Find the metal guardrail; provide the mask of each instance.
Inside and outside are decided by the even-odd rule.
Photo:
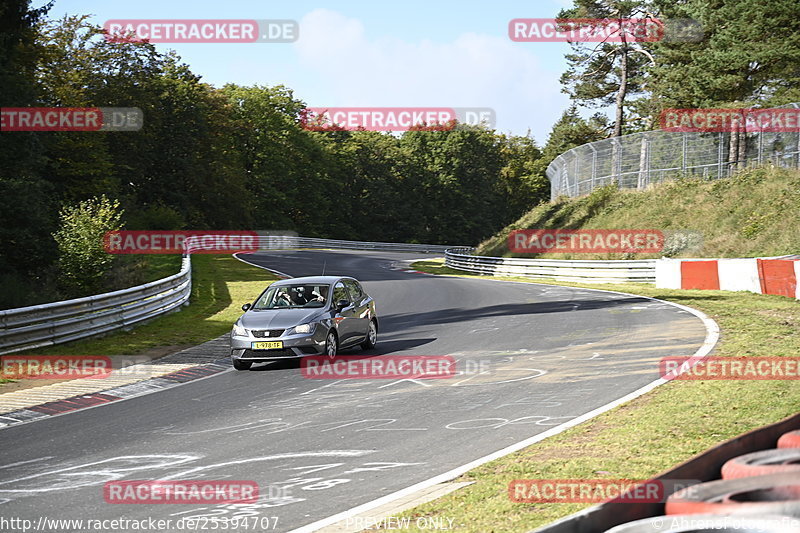
[[[0,311],[0,353],[12,353],[80,339],[114,330],[128,327],[170,311],[188,302],[191,291],[191,264],[189,256],[184,256],[179,273],[156,281],[122,290],[70,300]]]
[[[673,180],[680,176],[694,176],[706,179],[728,178],[735,170],[770,162],[777,166],[800,169],[800,132],[795,132],[709,133],[681,133],[656,130],[614,137],[582,145],[569,150],[555,158],[545,171],[551,185],[551,200],[563,195],[574,197],[588,194],[596,188],[615,183],[621,188],[646,189],[649,185]],[[780,108],[800,108],[800,104],[790,103]]]
[[[592,283],[615,283],[632,282],[655,283],[655,259],[635,260],[572,260],[508,258],[476,256],[469,253],[473,249],[465,248],[451,248],[445,252],[445,265],[451,268],[475,273],[498,276],[521,276],[539,279]]]
[[[185,255],[179,273],[157,281],[122,290],[70,300],[0,311],[0,354],[23,351],[81,339],[119,329],[126,328],[173,310],[188,302],[191,291],[191,266],[190,255]],[[443,253],[449,247],[437,245],[351,241],[309,238],[287,235],[259,235],[259,249],[310,248],[347,249],[431,253]],[[188,239],[188,252],[192,251],[191,243]]]
[[[380,242],[369,242],[313,238],[285,235],[259,235],[258,240],[260,249],[305,248],[344,249],[388,251],[429,253],[443,253],[452,246],[442,245],[420,244]]]

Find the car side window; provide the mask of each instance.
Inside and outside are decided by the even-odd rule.
[[[345,286],[340,280],[334,287],[333,296],[333,305],[337,305],[339,301],[344,300],[350,301],[351,299]]]
[[[344,282],[352,296],[353,302],[356,304],[360,304],[364,298],[364,294],[359,284],[354,280],[344,280]]]

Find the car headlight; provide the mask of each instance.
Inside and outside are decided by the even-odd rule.
[[[237,324],[234,324],[232,331],[233,335],[236,336],[248,336],[248,330],[243,327]]]
[[[309,323],[305,324],[302,324],[294,327],[294,331],[295,333],[306,334],[310,333],[314,330],[315,324],[313,323]]]

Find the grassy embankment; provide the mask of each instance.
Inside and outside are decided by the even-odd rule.
[[[508,233],[514,229],[621,229],[692,230],[701,233],[703,246],[678,253],[673,248],[668,255],[692,257],[753,257],[800,253],[800,172],[774,168],[762,168],[742,172],[729,179],[709,181],[685,179],[657,186],[647,191],[621,190],[611,187],[602,188],[585,197],[574,199],[562,199],[535,207],[515,222],[482,243],[478,249],[480,255],[531,257],[530,255],[511,254],[506,245]],[[581,254],[548,254],[540,257],[574,259],[608,259],[653,258],[661,255]]]

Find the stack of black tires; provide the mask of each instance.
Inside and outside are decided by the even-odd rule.
[[[681,490],[669,496],[665,504],[664,515],[638,520],[609,529],[605,533],[632,533],[725,532],[800,533],[800,430],[783,434],[778,441],[777,448],[748,453],[728,460],[722,467],[720,473],[721,479],[698,484]]]

